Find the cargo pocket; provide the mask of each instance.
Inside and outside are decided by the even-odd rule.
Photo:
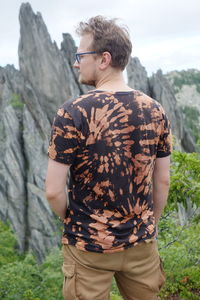
[[[75,281],[75,264],[71,265],[69,265],[63,264],[62,270],[64,275],[63,288],[63,295],[65,300],[76,300],[77,298],[76,299]]]

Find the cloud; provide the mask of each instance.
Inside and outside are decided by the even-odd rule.
[[[133,1],[133,8],[135,6],[134,12],[131,17],[131,9],[128,16],[128,21],[132,26],[134,31],[134,35],[138,36],[149,38],[149,36],[154,37],[162,37],[163,36],[168,37],[177,35],[182,36],[198,33],[199,32],[200,22],[199,16],[200,14],[200,2],[197,0],[186,1],[176,0],[177,1],[171,0],[165,1],[165,2],[157,0],[142,0],[141,2],[137,1]],[[131,0],[128,1],[131,3]]]
[[[152,41],[146,44],[144,43],[137,47],[135,53],[136,56],[139,56],[142,64],[144,65],[148,72],[150,74],[157,71],[158,67],[162,69],[164,73],[174,69],[179,70],[191,68],[193,65],[193,68],[200,68],[200,55],[199,51],[200,47],[200,35],[197,36],[181,38],[163,39]]]
[[[117,17],[121,18],[121,22],[125,24],[129,27],[134,50],[133,55],[137,55],[148,71],[151,72],[161,68],[168,69],[168,67],[173,68],[181,68],[186,65],[199,67],[195,61],[199,62],[200,53],[199,45],[193,41],[193,37],[199,38],[200,18],[200,0],[175,0],[169,0],[164,2],[160,0],[101,0],[101,2],[94,2],[94,0],[78,0],[74,1],[58,0],[29,0],[34,12],[40,11],[44,20],[52,39],[56,41],[59,47],[62,40],[62,33],[69,32],[75,39],[75,27],[79,21],[88,19],[89,17],[101,14],[110,17]],[[19,24],[18,20],[19,8],[23,1],[19,0],[5,0],[4,7],[0,22],[0,33],[1,39],[0,56],[0,65],[4,65],[7,63],[14,63],[18,61],[17,54],[19,35]]]

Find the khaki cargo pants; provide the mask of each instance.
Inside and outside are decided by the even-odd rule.
[[[113,276],[115,277],[119,290],[124,300],[152,300],[157,299],[157,295],[165,280],[164,274],[159,257],[156,240],[155,239],[140,243],[134,247],[125,250],[121,252],[105,254],[91,252],[87,252],[80,250],[73,246],[63,245],[64,257],[63,272],[64,274],[63,294],[65,300],[108,300]]]

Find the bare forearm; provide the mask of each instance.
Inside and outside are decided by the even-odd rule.
[[[63,193],[57,194],[59,195],[49,196],[47,194],[47,198],[51,208],[55,213],[57,215],[63,220],[65,218],[67,207],[67,203],[68,203],[67,199],[67,195],[64,190]]]
[[[160,183],[158,184],[154,184],[153,187],[153,201],[154,213],[156,224],[157,224],[161,216],[165,206],[166,206],[168,194],[169,189],[169,185],[164,183]]]

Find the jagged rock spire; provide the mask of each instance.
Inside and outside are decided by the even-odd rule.
[[[52,121],[54,114],[59,106],[72,96],[80,93],[80,89],[74,79],[68,60],[64,59],[61,51],[57,47],[56,42],[52,42],[46,26],[40,13],[34,14],[34,13],[29,3],[23,3],[21,6],[19,15],[20,27],[20,39],[18,52],[19,54],[19,62],[20,70],[24,76],[32,85],[34,89],[39,95],[38,99],[41,106],[47,114],[48,118]]]

